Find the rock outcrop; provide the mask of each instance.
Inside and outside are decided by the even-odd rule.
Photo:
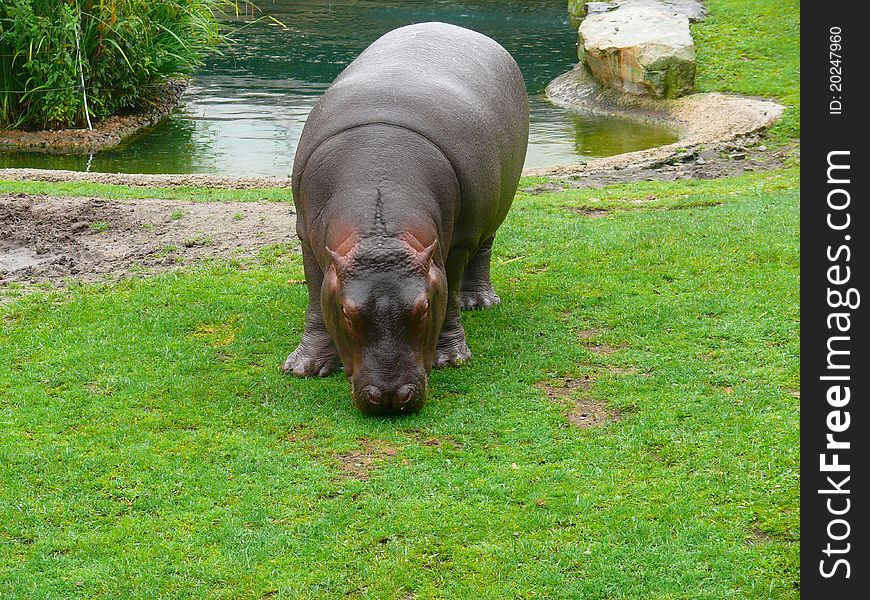
[[[568,15],[572,26],[578,28],[578,58],[589,70],[597,82],[603,86],[626,93],[661,98],[673,98],[688,94],[694,90],[695,62],[694,45],[688,23],[703,20],[706,16],[706,9],[701,0],[612,0],[604,1],[568,0]]]
[[[633,6],[594,14],[584,19],[579,29],[578,53],[594,77],[601,85],[632,94],[647,95],[657,98],[675,98],[692,92],[694,88],[695,66],[695,51],[687,17],[653,8]]]
[[[569,0],[569,14],[572,8],[572,4],[583,5],[583,14],[577,22],[577,27],[584,16],[599,14],[627,7],[638,7],[651,8],[684,16],[688,18],[690,22],[696,22],[704,20],[708,14],[706,8],[701,0],[611,0],[603,1]],[[577,6],[573,9],[579,13],[580,6]]]

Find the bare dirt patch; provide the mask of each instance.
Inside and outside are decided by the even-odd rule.
[[[602,330],[593,328],[578,331],[577,336],[582,340],[588,340],[596,337],[602,334]]]
[[[586,209],[569,206],[562,206],[563,209],[569,211],[587,218],[593,219],[600,218],[607,216],[611,212],[603,209]]]
[[[754,528],[750,528],[748,543],[749,546],[764,545],[769,543],[774,540],[773,536],[765,532],[759,530],[753,527]]]
[[[451,436],[435,436],[430,433],[417,429],[412,429],[404,432],[409,438],[410,442],[418,445],[437,448],[455,450],[461,449],[463,445]]]
[[[612,346],[607,344],[599,343],[590,343],[585,346],[589,351],[595,354],[603,356],[609,356],[614,354],[623,348],[625,346]]]
[[[622,417],[618,411],[610,410],[603,403],[588,399],[575,400],[574,405],[567,415],[568,421],[573,425],[580,428],[589,428],[602,425],[606,422],[619,420]]]
[[[783,167],[788,159],[799,159],[799,143],[771,150],[764,144],[762,135],[752,135],[725,142],[677,149],[662,157],[652,160],[626,164],[609,165],[604,158],[564,168],[558,179],[524,188],[519,191],[534,195],[573,189],[598,189],[608,185],[649,181],[682,181],[694,179],[703,180],[737,176],[750,172],[771,170]],[[640,205],[643,201],[634,201]]]
[[[372,471],[389,458],[396,456],[398,449],[387,441],[367,438],[359,439],[359,448],[346,452],[337,455],[338,464],[344,478],[365,481],[369,480]]]
[[[548,398],[553,399],[564,399],[570,397],[573,391],[579,389],[587,391],[591,388],[594,382],[590,375],[586,375],[580,378],[575,378],[568,376],[560,380],[550,381],[544,381],[534,384],[535,387],[544,391]]]
[[[594,379],[589,374],[579,378],[567,376],[560,380],[537,382],[534,387],[543,390],[550,400],[567,406],[566,420],[572,425],[581,428],[588,428],[600,426],[609,421],[615,421],[621,419],[621,414],[617,411],[609,408],[605,402],[589,397],[585,392],[589,391],[594,383]]]
[[[120,200],[52,196],[0,195],[0,284],[12,282],[30,283],[43,282],[62,284],[69,277],[90,281],[109,276],[118,277],[135,273],[171,270],[204,259],[249,258],[268,245],[296,243],[294,210],[291,204],[275,202],[194,202],[154,199]]]

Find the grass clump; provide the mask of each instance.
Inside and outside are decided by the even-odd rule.
[[[206,246],[214,244],[214,238],[211,236],[203,234],[198,234],[184,242],[184,246],[187,247]]]
[[[103,233],[108,232],[109,226],[106,222],[100,221],[90,223],[89,227],[93,232],[98,233]]]
[[[218,24],[213,11],[219,0],[84,0],[0,0],[0,127],[43,129],[82,126],[87,122],[81,84],[82,73],[90,117],[100,119],[133,108],[161,101],[167,78],[189,74],[219,42]]]

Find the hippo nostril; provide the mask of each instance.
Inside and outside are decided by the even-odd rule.
[[[400,404],[406,404],[410,401],[414,394],[415,390],[415,386],[409,384],[401,387],[397,392],[397,399]]]
[[[366,397],[371,404],[376,405],[380,403],[382,392],[378,387],[369,385],[364,388],[364,392]]]

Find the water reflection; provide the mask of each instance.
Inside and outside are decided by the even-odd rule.
[[[609,156],[676,142],[676,134],[666,127],[624,119],[562,109],[551,104],[542,96],[530,97],[530,125],[529,148],[524,168],[536,168],[582,161],[589,158]]]
[[[675,136],[663,128],[629,121],[578,114],[553,106],[540,94],[549,81],[575,64],[575,33],[566,25],[565,3],[552,0],[478,0],[474,2],[452,2],[445,0],[336,0],[329,2],[262,0],[256,4],[287,27],[265,19],[231,18],[235,43],[209,58],[185,93],[181,105],[169,119],[129,141],[121,148],[96,154],[90,162],[91,171],[187,173],[202,172],[256,176],[284,176],[289,174],[302,125],[317,98],[347,63],[378,36],[400,25],[436,19],[468,27],[494,37],[517,59],[530,93],[531,131],[526,167],[549,166],[650,147],[673,141]],[[0,166],[26,166],[83,170],[89,165],[87,156],[50,156],[33,153],[0,154]]]

